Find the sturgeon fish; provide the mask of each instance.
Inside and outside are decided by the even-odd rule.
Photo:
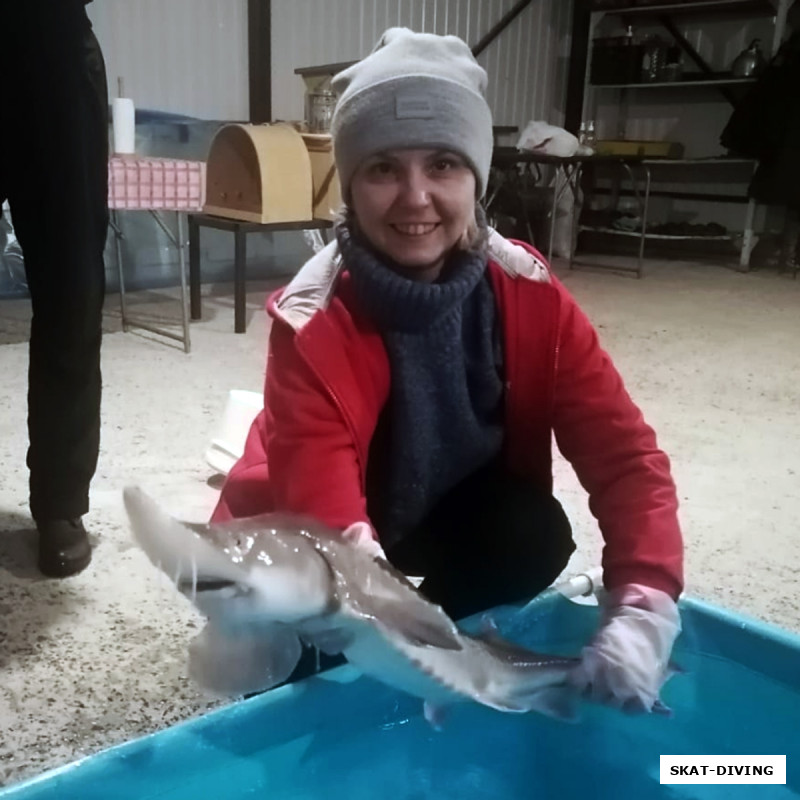
[[[225,695],[245,694],[270,688],[288,678],[300,658],[302,642],[314,644],[329,655],[340,651],[360,672],[426,701],[425,716],[435,724],[441,708],[454,702],[471,701],[505,712],[536,712],[563,719],[574,719],[576,699],[565,678],[577,659],[541,655],[502,639],[492,630],[476,636],[462,631],[440,607],[428,601],[406,577],[381,558],[373,557],[317,522],[283,514],[269,514],[217,524],[193,524],[174,519],[138,486],[124,489],[124,500],[135,540],[155,565],[165,572],[209,621],[189,647],[189,675],[206,690]]]

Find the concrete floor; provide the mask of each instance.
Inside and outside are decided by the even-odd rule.
[[[0,769],[0,786],[124,740],[164,727],[212,707],[217,702],[201,696],[188,681],[184,665],[186,646],[202,621],[131,544],[119,493],[127,483],[141,483],[180,517],[205,520],[217,497],[213,472],[202,459],[231,388],[262,389],[267,322],[263,307],[265,284],[249,294],[247,335],[233,335],[231,286],[206,287],[203,321],[192,325],[193,352],[186,356],[175,343],[142,331],[121,332],[115,296],[109,298],[103,354],[104,392],[102,450],[87,522],[97,545],[89,570],[64,582],[42,579],[33,568],[35,540],[27,509],[25,409],[28,309],[26,300],[0,302],[0,364],[4,378],[0,391]],[[687,550],[687,592],[800,632],[800,490],[800,281],[772,272],[738,273],[725,268],[680,262],[650,262],[645,279],[585,270],[561,274],[593,321],[673,462],[681,499]],[[557,463],[557,490],[573,520],[580,548],[566,571],[571,574],[599,562],[599,538],[580,489],[567,466]],[[139,314],[177,319],[174,294],[142,292],[132,297]]]

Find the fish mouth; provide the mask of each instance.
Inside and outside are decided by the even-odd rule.
[[[197,579],[187,578],[181,578],[177,583],[177,587],[181,592],[190,593],[196,593],[218,591],[228,588],[236,587],[237,583],[233,581],[225,579],[209,578],[202,578],[198,577]]]

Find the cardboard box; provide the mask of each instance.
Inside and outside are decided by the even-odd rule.
[[[342,204],[341,190],[334,162],[331,134],[301,133],[302,137],[308,150],[311,166],[313,192],[312,203],[312,214],[314,219],[334,220],[338,213]]]
[[[684,147],[682,143],[678,142],[643,140],[621,140],[598,140],[594,146],[595,152],[600,155],[639,156],[647,158],[662,158],[679,159],[683,157]]]

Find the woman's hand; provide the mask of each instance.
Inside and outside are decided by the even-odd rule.
[[[569,681],[585,698],[633,713],[669,712],[659,699],[660,689],[672,673],[669,662],[673,644],[680,631],[680,621],[676,603],[664,592],[644,585],[630,584],[608,592],[601,603],[604,607],[603,621],[590,643],[583,649],[580,662],[570,675]]]
[[[349,542],[373,557],[386,560],[386,556],[381,546],[375,537],[372,527],[367,522],[356,522],[347,527],[342,533],[342,538]]]

